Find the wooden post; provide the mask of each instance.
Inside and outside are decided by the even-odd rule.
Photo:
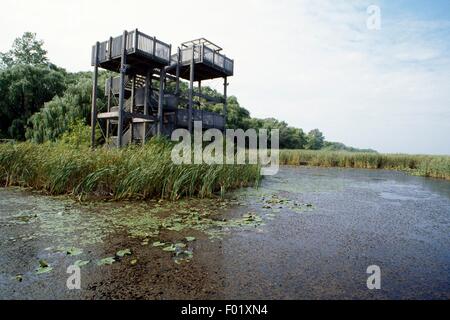
[[[112,105],[112,97],[113,91],[112,93],[113,88],[112,87],[113,83],[113,79],[111,76],[108,81],[109,85],[108,95],[107,108],[107,112],[110,112]],[[108,144],[108,140],[110,135],[110,121],[108,118],[106,122],[107,123],[106,130],[106,141]]]
[[[181,50],[179,47],[178,49],[177,63],[176,70],[176,89],[175,94],[178,98],[180,94],[180,73],[181,55]]]
[[[133,84],[132,83],[131,98],[131,109],[130,111],[132,115],[134,112],[135,102],[135,93],[136,87],[135,89],[136,78],[136,74],[134,74],[132,78]],[[131,143],[135,142],[134,141],[134,122],[133,124],[134,119],[133,116],[132,116],[130,125],[131,137]]]
[[[227,77],[224,77],[224,101],[223,105],[224,121],[225,128],[226,128],[227,118],[227,88],[228,84],[227,81]]]
[[[120,80],[119,102],[118,119],[118,126],[117,143],[117,147],[120,148],[122,147],[123,129],[123,120],[125,100],[125,86],[126,64],[126,54],[127,50],[126,47],[128,31],[124,31],[122,38],[122,49],[121,57]]]
[[[158,135],[162,135],[163,123],[163,111],[164,87],[164,83],[165,73],[164,68],[161,68],[160,73],[159,88],[159,92],[158,111]]]
[[[149,99],[151,80],[152,74],[150,70],[148,70],[146,76],[144,94],[144,115],[148,115],[149,113],[149,103],[150,97]],[[148,127],[148,123],[144,121],[143,126],[143,135],[142,140],[144,145],[146,142],[147,133]]]
[[[134,40],[134,52],[137,52],[139,50],[138,45],[138,38],[139,32],[137,28],[135,29]]]
[[[95,65],[93,79],[92,99],[91,120],[91,147],[95,149],[96,140],[95,133],[96,129],[97,117],[97,96],[98,74],[98,66],[99,58],[98,60],[99,52],[99,47],[100,43],[98,42],[97,41],[95,48]]]
[[[111,37],[109,38],[108,47],[108,57],[110,61],[112,58],[112,48],[113,38]]]
[[[191,134],[192,134],[192,128],[193,122],[192,124],[193,108],[193,93],[194,73],[194,46],[192,46],[192,53],[190,65],[190,77],[189,96],[189,100],[188,119],[188,129]]]
[[[198,91],[199,95],[198,97],[199,109],[202,110],[201,103],[201,97],[202,93],[201,80],[199,80],[198,83]]]

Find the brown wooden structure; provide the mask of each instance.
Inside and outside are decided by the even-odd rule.
[[[227,78],[233,75],[234,62],[221,53],[222,49],[204,38],[182,43],[175,54],[171,54],[172,49],[171,45],[136,30],[130,32],[124,31],[122,35],[95,44],[92,50],[92,64],[94,71],[92,102],[92,147],[96,146],[95,128],[98,120],[106,120],[106,139],[108,144],[119,147],[132,143],[144,143],[151,136],[159,134],[170,136],[173,130],[184,127],[192,132],[193,121],[202,121],[204,129],[215,128],[222,130],[226,128],[227,96]],[[105,90],[108,100],[106,112],[98,113],[97,104],[98,68],[117,72],[119,76],[109,78],[106,83]],[[201,86],[202,80],[224,78],[223,100],[202,95]],[[212,103],[223,103],[223,114],[193,108],[199,103],[193,97]],[[184,80],[189,81],[188,97],[181,96],[180,83]],[[168,92],[168,81],[175,82],[175,92]],[[158,88],[154,87],[155,80],[159,80]],[[194,83],[198,83],[198,89],[194,90]]]

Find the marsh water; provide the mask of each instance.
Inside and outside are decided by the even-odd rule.
[[[450,299],[450,182],[411,176],[398,172],[388,171],[283,167],[278,175],[265,178],[258,189],[249,188],[228,194],[226,199],[186,199],[182,201],[116,202],[109,201],[81,202],[65,197],[52,197],[17,188],[0,188],[0,298],[7,299],[245,299]],[[381,268],[381,290],[367,289],[367,268],[373,264]],[[70,275],[66,269],[75,263],[80,266],[81,290],[68,290],[66,283]]]

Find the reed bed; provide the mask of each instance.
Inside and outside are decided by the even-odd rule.
[[[228,190],[246,186],[252,186],[258,183],[260,178],[260,166],[252,165],[176,165],[171,160],[172,143],[161,139],[153,139],[143,147],[130,147],[119,150],[102,148],[94,150],[84,147],[75,147],[59,143],[36,144],[28,142],[15,144],[8,143],[0,145],[0,179],[5,186],[20,186],[43,190],[55,195],[62,194],[102,197],[118,199],[135,199],[162,198],[174,200],[184,197],[209,197],[219,192],[223,194]]]
[[[450,156],[411,155],[399,154],[360,153],[337,151],[335,152],[327,151],[297,150],[280,150],[280,165],[303,165],[323,167],[337,167],[352,168],[375,169],[403,170],[415,175],[444,179],[450,180]]]

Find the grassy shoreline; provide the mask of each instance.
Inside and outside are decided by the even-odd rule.
[[[413,155],[399,154],[360,153],[337,151],[288,150],[280,150],[280,165],[290,165],[297,166],[304,165],[320,167],[335,167],[350,168],[375,169],[402,170],[414,175],[450,180],[450,156]]]
[[[120,150],[101,148],[94,150],[84,147],[76,148],[70,145],[58,143],[35,144],[27,142],[14,144],[0,144],[0,180],[4,186],[15,186],[30,187],[37,190],[43,190],[53,195],[66,194],[81,197],[85,196],[118,199],[140,199],[161,198],[175,200],[184,197],[210,197],[219,192],[223,195],[226,191],[246,186],[256,185],[260,179],[260,167],[255,165],[175,165],[171,160],[172,145],[168,142],[163,140],[154,139],[143,147],[139,146],[126,148]]]
[[[95,150],[59,143],[34,144],[29,142],[0,144],[0,182],[5,186],[13,186],[28,187],[55,195],[72,195],[80,197],[109,198],[118,200],[129,199],[151,199],[159,198],[175,200],[185,197],[210,197],[218,193],[222,195],[227,191],[243,187],[257,185],[261,178],[259,165],[175,165],[171,160],[172,143],[164,140],[153,139],[144,147],[139,146],[126,148],[120,150],[101,148]],[[402,170],[414,175],[450,180],[450,156],[411,155],[300,150],[280,150],[280,165],[355,168]]]

